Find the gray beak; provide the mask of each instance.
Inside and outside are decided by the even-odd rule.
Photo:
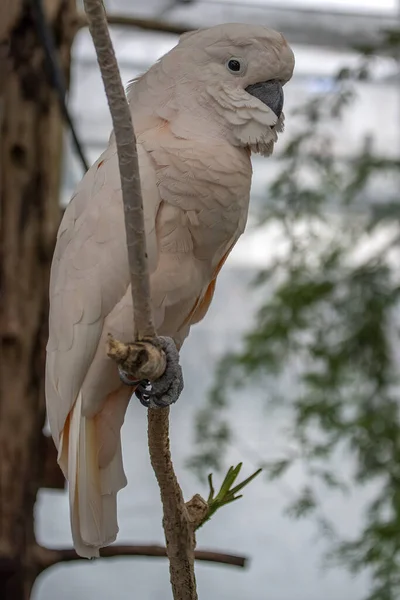
[[[284,99],[282,84],[277,80],[270,80],[270,81],[253,84],[249,86],[245,89],[246,92],[257,98],[271,109],[279,119],[281,115],[283,107]]]

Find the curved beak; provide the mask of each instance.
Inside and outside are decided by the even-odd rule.
[[[257,98],[271,109],[279,119],[282,113],[284,100],[283,88],[281,83],[277,80],[270,80],[270,81],[253,84],[244,89],[245,91]]]

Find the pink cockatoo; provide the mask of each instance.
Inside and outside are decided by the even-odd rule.
[[[270,155],[283,125],[283,85],[291,78],[294,66],[293,53],[282,35],[266,27],[241,24],[226,24],[184,34],[177,45],[145,73],[130,84],[127,93],[136,133],[151,288],[151,302],[157,333],[172,338],[179,349],[193,326],[205,316],[213,296],[217,274],[246,226],[252,173],[251,152]],[[46,390],[47,412],[52,435],[58,450],[58,461],[69,484],[70,516],[74,545],[78,554],[85,557],[99,556],[99,549],[113,542],[118,532],[116,496],[126,483],[123,465],[120,433],[132,389],[121,381],[116,364],[106,356],[107,333],[127,343],[133,339],[132,306],[120,179],[115,141],[112,134],[107,149],[85,175],[66,210],[60,226],[51,270],[49,334],[46,370]]]

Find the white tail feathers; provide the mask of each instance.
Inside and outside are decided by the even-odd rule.
[[[98,557],[100,548],[108,545],[115,541],[118,531],[116,495],[118,491],[126,486],[127,482],[123,468],[122,460],[121,443],[119,439],[115,454],[107,466],[102,469],[99,465],[99,446],[97,438],[97,428],[95,419],[82,417],[82,397],[80,392],[64,427],[60,442],[58,461],[69,483],[70,514],[72,534],[75,550],[80,556],[88,558]]]

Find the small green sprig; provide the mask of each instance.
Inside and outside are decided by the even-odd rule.
[[[228,471],[216,496],[213,484],[212,474],[207,475],[210,489],[207,501],[208,507],[208,511],[202,522],[198,525],[197,529],[199,528],[210,519],[215,512],[223,506],[241,498],[243,494],[237,495],[237,493],[250,483],[263,469],[260,468],[246,479],[232,488],[242,468],[242,463],[240,463],[235,467],[231,466]]]

